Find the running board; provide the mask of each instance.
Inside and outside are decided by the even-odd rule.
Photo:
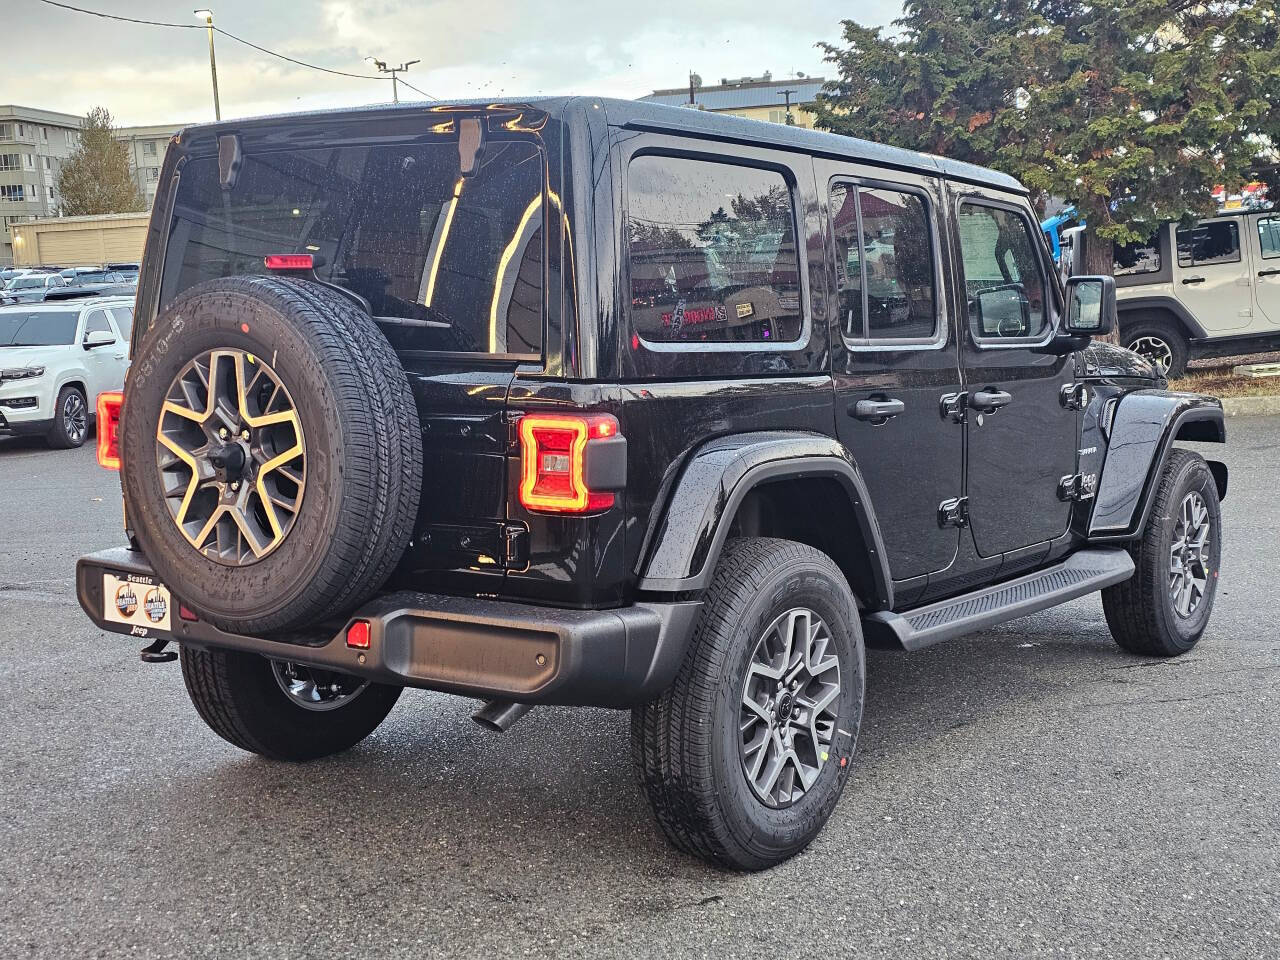
[[[1128,552],[1121,548],[1090,548],[1078,551],[1057,564],[1010,581],[901,613],[882,611],[870,614],[861,621],[868,643],[901,648],[912,651],[1048,608],[1128,579],[1134,573],[1134,564]]]

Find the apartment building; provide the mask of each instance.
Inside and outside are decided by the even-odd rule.
[[[78,144],[81,116],[16,105],[0,105],[0,267],[13,264],[11,223],[58,216],[61,208],[57,188],[59,172]],[[117,138],[125,144],[133,177],[145,194],[148,204],[154,199],[161,160],[170,138],[180,127],[166,126],[121,127]]]

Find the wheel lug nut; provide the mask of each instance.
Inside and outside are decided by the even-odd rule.
[[[238,491],[240,487],[240,481],[233,481],[230,486],[232,491]]]
[[[229,435],[228,431],[226,427],[221,427],[218,432],[221,439],[227,439]]]
[[[247,442],[250,438],[250,431],[247,429],[245,429],[241,432],[240,437],[241,439]]]

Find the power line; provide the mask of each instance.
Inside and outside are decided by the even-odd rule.
[[[232,40],[273,57],[307,68],[335,75],[359,79],[384,80],[383,76],[359,74],[329,68],[296,59],[256,44],[215,25],[212,30]],[[185,29],[206,29],[206,25],[166,22],[133,18],[91,10],[52,0],[38,0],[48,5],[105,19],[152,26]],[[439,99],[405,82],[411,89],[432,100]]]
[[[146,25],[185,29],[206,29],[202,25],[194,24],[165,22],[132,18],[90,10],[59,2],[55,0],[38,0],[48,5],[101,18]]]

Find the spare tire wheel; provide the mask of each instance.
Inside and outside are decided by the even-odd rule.
[[[416,404],[402,366],[373,319],[343,296],[313,282],[273,277],[238,277],[205,282],[181,294],[160,314],[141,345],[126,386],[121,428],[124,496],[130,523],[152,567],[180,600],[203,619],[229,631],[249,633],[296,630],[346,612],[380,588],[401,557],[411,536],[421,488],[422,450]]]

